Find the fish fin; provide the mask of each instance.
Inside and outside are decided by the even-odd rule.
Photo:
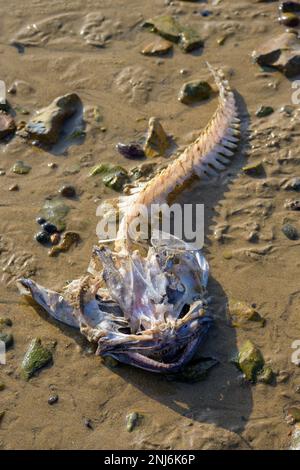
[[[74,306],[69,302],[66,299],[62,294],[46,289],[30,279],[21,278],[17,281],[17,285],[21,294],[31,298],[55,319],[72,327],[79,328],[79,322],[76,316],[76,312]]]

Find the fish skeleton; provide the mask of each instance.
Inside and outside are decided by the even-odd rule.
[[[219,103],[214,115],[195,141],[187,147],[179,157],[153,178],[124,199],[120,206],[123,216],[120,223],[117,237],[111,250],[106,242],[94,247],[89,268],[83,277],[73,281],[60,293],[46,289],[30,279],[20,278],[17,283],[21,293],[31,297],[57,320],[76,328],[90,341],[98,344],[96,353],[103,357],[110,356],[123,363],[129,364],[155,373],[176,373],[190,361],[213,323],[205,298],[209,266],[199,249],[186,249],[184,242],[179,246],[149,242],[141,248],[130,236],[130,225],[139,215],[139,209],[142,204],[149,212],[153,204],[170,203],[193,177],[205,178],[216,176],[229,165],[239,141],[240,123],[234,94],[222,71],[213,68],[208,64],[219,91]]]

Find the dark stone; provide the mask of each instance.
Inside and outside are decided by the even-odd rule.
[[[60,188],[59,192],[63,197],[70,198],[74,198],[76,195],[76,189],[71,185],[65,185]]]
[[[13,118],[8,114],[4,113],[0,111],[0,139],[1,139],[15,132],[16,128],[15,122]]]
[[[264,117],[268,116],[274,112],[274,109],[270,106],[264,106],[262,105],[255,113],[257,117]]]
[[[145,153],[143,149],[139,144],[133,143],[126,144],[120,143],[119,142],[116,146],[117,151],[122,155],[127,158],[132,159],[136,159],[143,158],[145,157]]]
[[[296,240],[300,237],[299,236],[297,229],[292,225],[288,223],[282,227],[282,231],[287,238],[291,240]]]
[[[49,233],[48,233],[44,231],[40,231],[42,232],[38,232],[35,236],[35,239],[38,243],[46,245],[47,244],[50,242],[50,237]]]
[[[300,73],[300,40],[297,35],[297,33],[291,32],[286,32],[277,37],[272,37],[272,38],[253,52],[252,56],[254,61],[261,66],[270,66],[279,70],[288,77],[292,77]]]
[[[45,222],[42,226],[43,230],[49,234],[51,235],[52,234],[56,233],[58,231],[57,227],[53,224],[49,222]]]
[[[52,405],[58,402],[59,398],[59,397],[56,393],[55,395],[51,395],[48,399],[48,404],[51,405]]]
[[[46,219],[42,217],[38,217],[36,220],[36,222],[40,225],[44,225],[42,224],[46,223]]]
[[[279,6],[279,11],[283,12],[281,13],[292,12],[300,12],[300,3],[292,1],[288,1],[284,2],[281,2]]]

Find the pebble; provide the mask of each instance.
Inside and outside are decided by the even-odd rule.
[[[19,191],[20,188],[19,188],[18,184],[13,184],[15,185],[11,185],[9,188],[9,191]]]
[[[16,94],[17,92],[17,88],[16,83],[14,83],[8,88],[7,92],[10,94]]]
[[[84,425],[89,429],[93,430],[93,427],[91,419],[85,418],[84,421]]]
[[[279,70],[288,77],[292,77],[298,75],[300,72],[300,62],[299,58],[300,54],[300,48],[298,36],[293,32],[285,32],[277,36],[272,35],[268,41],[262,43],[258,46],[257,50],[253,51],[252,56],[253,60],[261,66],[270,66]]]
[[[253,231],[248,235],[247,240],[248,241],[252,243],[257,243],[259,240],[259,233],[255,231]]]
[[[60,397],[56,394],[57,395],[51,395],[48,399],[48,404],[51,405],[52,405],[58,402],[59,398]]]
[[[58,231],[57,227],[53,224],[49,222],[45,222],[42,226],[43,230],[49,234],[51,235],[52,234],[56,233]]]
[[[137,412],[132,412],[126,416],[126,427],[128,432],[132,432],[137,425],[138,424],[139,416]]]
[[[282,13],[291,12],[300,12],[300,5],[298,2],[292,1],[284,1],[280,3],[279,7],[279,11],[284,12]]]
[[[182,25],[172,16],[168,15],[161,15],[150,19],[143,23],[143,27],[147,28],[152,31],[169,40],[178,44],[181,49],[186,52],[190,52],[203,47],[203,40],[199,36],[197,30],[194,30],[188,26]]]
[[[196,81],[189,82],[184,84],[181,89],[178,96],[178,100],[182,103],[186,104],[190,104],[208,99],[211,96],[212,90],[211,86],[205,81],[201,80],[194,80]]]
[[[21,364],[21,375],[23,379],[28,380],[35,374],[35,372],[52,362],[52,352],[43,346],[41,340],[38,338],[34,338],[31,342]]]
[[[31,141],[37,141],[38,144],[44,143],[50,145],[54,144],[58,141],[64,122],[76,113],[81,108],[81,101],[78,95],[74,93],[72,93],[57,98],[47,107],[40,110],[36,114],[26,125],[24,132],[21,136],[30,139]]]
[[[12,168],[12,172],[21,175],[27,174],[30,172],[31,168],[31,166],[30,166],[23,162],[24,161],[19,160],[14,164]]]
[[[291,240],[297,240],[299,236],[297,229],[292,225],[288,223],[286,224],[284,224],[282,228],[282,231],[287,238]]]
[[[143,55],[150,56],[163,55],[167,53],[171,50],[173,49],[173,44],[165,39],[161,38],[159,38],[144,46],[141,52]]]
[[[268,116],[274,112],[274,109],[270,106],[264,106],[262,105],[255,113],[257,117],[264,117]]]
[[[52,234],[51,233],[50,240],[52,245],[58,245],[59,241],[60,243],[60,238],[61,238],[59,233],[57,232]]]
[[[40,225],[42,225],[46,223],[46,219],[42,217],[37,217],[36,222]]]
[[[202,10],[200,13],[202,17],[207,17],[212,15],[213,14],[212,11],[208,10]]]
[[[263,176],[265,173],[264,168],[261,162],[257,162],[259,163],[252,163],[242,168],[243,172],[248,175],[251,176]]]
[[[40,231],[42,232],[38,232],[35,236],[35,240],[39,243],[44,245],[49,243],[50,242],[50,238],[49,233],[45,232],[46,231]]]
[[[64,185],[59,189],[59,193],[64,197],[69,198],[74,198],[76,195],[76,190],[74,186],[70,185]]]
[[[295,15],[297,14],[287,12],[287,13],[282,14],[278,19],[279,23],[285,25],[285,26],[294,27],[299,25],[299,16]]]
[[[48,167],[51,169],[56,169],[58,167],[57,163],[51,162],[49,164],[48,162]]]
[[[126,144],[122,143],[118,143],[116,146],[117,151],[122,155],[127,158],[134,159],[144,158],[145,157],[145,153],[143,149],[139,144],[133,143]]]
[[[14,119],[9,115],[5,113],[1,112],[0,113],[0,139],[1,139],[12,133],[16,130],[16,127]]]
[[[169,141],[168,137],[161,124],[158,118],[152,117],[149,120],[147,136],[146,137],[146,141],[144,146],[144,150],[145,154],[148,158],[152,158],[160,156],[164,156],[165,152],[169,145]]]

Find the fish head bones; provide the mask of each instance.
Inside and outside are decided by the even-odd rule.
[[[88,275],[83,278],[73,281],[60,293],[46,289],[30,279],[19,279],[18,284],[21,293],[31,297],[54,318],[70,326],[79,328],[89,341],[98,343],[97,353],[103,357],[110,356],[121,362],[154,372],[163,373],[174,373],[180,370],[192,357],[205,336],[212,323],[212,318],[207,313],[205,298],[205,287],[207,276],[207,264],[201,254],[196,251],[169,250],[164,247],[151,247],[145,257],[138,249],[126,254],[115,253],[106,246],[94,247]]]

